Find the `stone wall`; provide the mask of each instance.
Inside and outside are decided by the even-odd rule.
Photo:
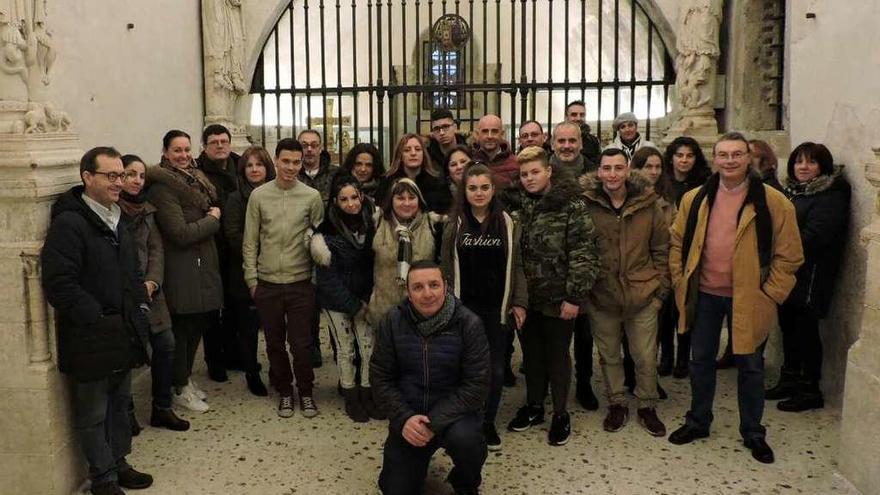
[[[57,101],[69,113],[85,149],[98,145],[114,145],[123,153],[137,153],[149,163],[158,161],[161,150],[161,137],[167,129],[180,128],[194,136],[200,134],[203,119],[202,62],[199,2],[172,0],[67,0],[50,4],[51,26],[59,55],[53,69],[53,90]]]

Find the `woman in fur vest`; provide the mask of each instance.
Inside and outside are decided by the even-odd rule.
[[[347,415],[355,422],[366,422],[370,419],[384,419],[372,400],[369,378],[369,363],[372,352],[374,331],[366,320],[367,306],[373,287],[373,241],[375,230],[372,204],[365,198],[360,180],[348,174],[339,174],[331,185],[323,222],[310,242],[311,254],[316,266],[317,289],[319,302],[337,347],[337,364]],[[359,354],[360,374],[356,367]],[[359,374],[360,383],[355,382]]]
[[[850,213],[851,188],[840,167],[834,167],[832,153],[823,145],[806,141],[794,149],[788,160],[785,192],[795,206],[804,255],[804,262],[796,274],[796,284],[785,303],[779,308],[779,322],[783,337],[784,362],[779,383],[767,392],[765,398],[769,400],[785,399],[777,404],[777,408],[783,411],[795,412],[824,407],[824,400],[819,386],[823,357],[818,323],[828,314],[837,273],[841,265],[846,242]]]

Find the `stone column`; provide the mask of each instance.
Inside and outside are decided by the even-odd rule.
[[[690,136],[697,140],[704,148],[714,143],[718,135],[718,124],[715,117],[714,105],[715,101],[717,72],[717,62],[720,54],[719,35],[724,0],[682,0],[679,9],[679,16],[676,43],[677,54],[675,63],[677,72],[676,87],[676,104],[675,119],[667,132],[663,143],[669,143],[676,137],[684,135]]]
[[[232,132],[232,148],[240,153],[251,144],[247,141],[246,122],[237,121],[235,113],[236,105],[240,98],[247,94],[246,78],[243,71],[243,56],[246,39],[244,25],[242,21],[242,0],[201,0],[204,71],[205,113],[204,122],[205,126],[212,124],[222,124]]]
[[[859,489],[865,493],[874,493],[880,485],[880,472],[877,461],[880,457],[880,371],[878,353],[880,346],[880,195],[875,200],[875,210],[872,222],[861,231],[861,239],[867,250],[867,273],[864,292],[864,310],[858,340],[850,347],[847,360],[841,427],[840,452],[840,469],[843,475]],[[874,149],[876,159],[866,167],[866,178],[876,188],[880,189],[880,147]]]
[[[55,56],[55,43],[47,24],[47,0],[21,0],[13,2],[0,2],[0,112],[0,278],[3,282],[0,292],[0,449],[0,478],[4,492],[23,494],[68,494],[84,480],[85,470],[71,431],[69,387],[55,365],[55,333],[51,309],[47,305],[41,288],[39,254],[49,223],[50,207],[56,196],[78,182],[78,163],[81,153],[77,135],[71,131],[68,115],[49,100],[51,71]]]

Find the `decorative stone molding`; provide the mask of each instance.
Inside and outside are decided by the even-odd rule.
[[[715,139],[718,133],[718,125],[715,117],[714,106],[717,76],[717,63],[720,53],[720,41],[719,34],[723,8],[723,0],[682,0],[680,8],[676,46],[677,50],[676,61],[677,78],[676,83],[677,104],[676,119],[669,128],[665,141],[669,142],[676,137],[683,135],[692,136],[703,145]]]
[[[20,256],[23,264],[24,286],[25,290],[26,322],[27,329],[29,362],[33,364],[50,362],[52,357],[50,349],[49,326],[49,314],[41,283],[41,264],[39,251],[23,251]]]

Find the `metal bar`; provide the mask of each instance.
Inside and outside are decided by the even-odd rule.
[[[469,59],[470,75],[469,81],[473,82],[475,79],[475,70],[474,55],[476,50],[472,49],[468,50],[470,57]],[[473,33],[474,27],[473,23],[474,15],[474,0],[469,0],[469,15],[471,30],[471,37],[473,41]],[[469,109],[473,112],[475,101],[475,92],[469,92],[470,100]],[[469,130],[472,134],[474,129],[473,124],[473,118],[468,118],[469,126]],[[459,125],[461,125],[461,121],[459,119]]]
[[[278,27],[277,24],[273,30],[274,57],[275,77],[275,89],[280,91],[280,63],[279,50]],[[280,141],[281,135],[280,108],[280,94],[275,96],[276,110],[276,139]]]
[[[651,110],[653,83],[653,33],[655,28],[653,22],[649,17],[648,20],[648,46],[647,50],[648,54],[647,67],[648,76],[647,97],[646,139],[651,140]]]
[[[306,87],[306,97],[307,113],[306,128],[310,128],[312,115],[311,106],[311,100],[310,55],[310,49],[308,0],[303,0],[304,24],[305,46]]]
[[[325,5],[324,0],[320,0],[319,5],[319,17],[320,25],[321,47],[320,51],[321,57],[321,82],[322,112],[323,147],[326,151],[328,147],[329,137],[328,127],[327,102],[326,66],[326,49],[325,26]]]
[[[368,90],[369,104],[369,143],[375,143],[374,132],[374,113],[373,106],[375,102],[373,84],[373,29],[372,0],[368,0],[367,8],[368,10],[368,20],[367,24],[368,32],[368,76],[370,85],[370,89]],[[381,84],[381,72],[378,79]],[[378,65],[381,71],[381,60]]]
[[[527,0],[521,0],[521,64],[520,84],[524,85],[527,83],[526,64],[527,40],[527,27],[526,10]],[[520,121],[523,122],[527,120],[526,110],[527,112],[528,96],[524,86],[520,88],[521,100],[521,110],[520,108],[521,117]]]
[[[482,22],[483,26],[482,34],[483,46],[483,84],[487,85],[487,60],[488,56],[487,47],[488,46],[487,39],[487,4],[488,0],[483,0],[482,4],[483,10]],[[484,112],[488,110],[488,91],[483,91],[483,108]]]
[[[496,75],[495,79],[497,83],[501,83],[501,14],[500,10],[501,0],[496,0],[496,62],[495,71]],[[496,113],[500,118],[501,112],[501,93],[500,89],[496,93]]]
[[[619,84],[619,33],[619,0],[615,0],[614,25],[615,36],[614,41],[614,80],[615,84]],[[614,116],[618,115],[620,111],[619,106],[619,90],[615,89],[614,94]]]
[[[340,12],[341,4],[340,0],[336,0],[335,20],[336,22],[336,49],[337,85],[337,96],[338,102],[337,111],[338,115],[337,122],[337,127],[336,142],[338,153],[338,164],[342,164],[343,160],[343,156],[342,137],[343,133],[342,124],[342,105],[343,107],[342,93],[339,89],[342,85],[342,71],[341,67],[342,63],[341,48],[341,31]]]
[[[552,83],[553,79],[553,0],[548,0],[548,10],[549,14],[548,31],[548,81]],[[548,92],[547,117],[547,122],[546,127],[550,130],[552,127],[552,101],[553,95],[552,90]]]
[[[290,34],[289,39],[290,44],[289,51],[289,57],[291,77],[291,113],[292,119],[291,128],[292,136],[297,136],[296,103],[296,86],[295,71],[294,54],[295,50],[294,37],[294,16],[293,1],[291,1],[288,7],[289,30]]]
[[[408,104],[407,100],[408,96],[406,87],[407,85],[407,65],[406,60],[407,56],[406,47],[406,0],[401,0],[401,6],[400,13],[402,40],[401,39],[402,73],[402,88],[399,90],[403,92],[402,97],[403,115],[403,130],[404,134],[408,133],[408,113],[407,108]]]
[[[387,92],[388,98],[388,110],[389,114],[388,121],[389,132],[391,136],[397,135],[396,122],[394,118],[395,110],[394,90],[398,83],[397,78],[397,74],[394,69],[392,43],[393,39],[393,3],[389,0],[386,2],[387,12],[387,39],[388,61],[388,69],[389,79]]]
[[[777,104],[776,109],[776,130],[783,130],[784,120],[784,81],[783,74],[784,76],[785,58],[784,49],[778,49],[778,73],[779,77],[776,81],[776,100]],[[777,27],[779,31],[778,38],[780,44],[784,44],[785,32],[785,21],[786,9],[785,0],[776,2],[779,9],[778,22]]]
[[[598,22],[597,39],[598,52],[597,57],[597,71],[598,75],[597,80],[599,84],[597,94],[597,110],[596,135],[601,141],[601,129],[603,90],[603,74],[602,70],[603,50],[603,0],[598,0],[597,5],[598,12],[597,17]]]
[[[581,95],[580,97],[581,101],[586,101],[585,91],[586,75],[586,4],[586,0],[581,0],[581,12],[580,16],[581,24]],[[586,114],[583,119],[586,121]]]
[[[510,54],[511,66],[511,85],[513,88],[510,99],[511,103],[510,108],[510,138],[511,149],[514,148],[517,116],[516,111],[516,43],[510,43],[511,55]],[[510,0],[510,12],[511,18],[510,37],[511,41],[516,39],[516,8],[517,0]]]
[[[569,44],[567,39],[564,45],[564,82],[569,83]],[[565,12],[564,17],[564,32],[569,34],[569,0],[564,0],[564,8]],[[567,104],[569,100],[569,90],[567,85],[564,94],[564,103]]]
[[[567,84],[563,82],[539,82],[522,84],[508,81],[496,84],[491,82],[483,83],[479,82],[463,84],[459,87],[464,91],[493,92],[498,89],[503,92],[509,92],[521,85],[530,90],[535,89],[543,91],[551,90],[558,91],[563,91]],[[345,94],[372,90],[376,91],[383,90],[389,92],[397,88],[390,85],[375,85],[362,85],[358,86],[344,85],[338,89]],[[429,83],[427,84],[410,84],[406,87],[410,92],[425,91],[439,91],[448,90],[448,84],[438,83]],[[589,81],[585,83],[587,89],[597,89],[601,86],[606,89],[628,88],[631,84],[628,80],[617,84],[610,82]],[[276,89],[266,88],[264,94],[290,94],[290,89]],[[650,83],[646,80],[639,80],[632,83],[637,87],[644,87]],[[321,89],[315,89],[314,93],[319,93]],[[652,83],[657,85],[657,80]],[[337,88],[331,88],[335,92]]]
[[[635,81],[635,73],[636,45],[636,5],[635,1],[631,1],[630,34],[630,79]],[[635,110],[635,86],[631,84],[630,101],[630,109],[633,113]]]
[[[537,0],[532,0],[532,48],[531,52],[532,60],[532,81],[533,86],[536,82],[536,70],[537,50],[536,46],[537,34],[537,26],[536,22],[537,16]],[[536,112],[537,90],[533,88],[532,95],[530,113],[530,119],[537,119]]]
[[[352,0],[351,7],[351,18],[352,50],[353,54],[352,59],[353,64],[352,81],[353,86],[357,87],[358,74],[357,65],[358,54],[357,49],[357,32],[356,11],[356,0]],[[360,143],[359,134],[359,92],[353,93],[353,128],[354,136],[353,145]]]
[[[434,0],[428,0],[428,19],[429,39],[422,46],[422,51],[430,62],[430,69],[425,68],[429,75],[429,79],[432,83],[436,83],[439,78],[433,71],[434,63],[433,55],[434,49],[434,43],[432,38],[433,34],[434,18]],[[430,105],[432,111],[435,107],[434,92],[428,93]],[[424,98],[424,92],[421,97]]]
[[[376,14],[377,38],[376,38],[378,70],[378,78],[376,82],[376,100],[378,119],[378,147],[383,156],[386,155],[384,147],[384,135],[383,131],[384,125],[384,99],[385,91],[383,81],[383,62],[381,42],[382,40],[382,0],[377,0],[376,5]],[[372,125],[371,127],[371,137],[372,135]]]
[[[415,0],[415,42],[416,44],[415,49],[417,54],[416,59],[416,78],[417,84],[421,85],[423,82],[422,66],[423,52],[421,49],[421,44],[419,41],[421,35],[420,18],[420,10],[421,0]],[[417,132],[421,133],[422,109],[422,102],[423,94],[418,92],[416,100],[417,110]]]
[[[463,80],[461,69],[461,64],[463,64],[468,49],[466,44],[457,56],[457,64],[456,81],[457,85],[461,84]],[[461,122],[461,112],[463,105],[465,96],[462,92],[457,90],[455,94],[456,120],[457,122]],[[460,14],[460,0],[455,0],[455,13],[458,17]],[[436,164],[435,165],[440,166],[440,164]]]

